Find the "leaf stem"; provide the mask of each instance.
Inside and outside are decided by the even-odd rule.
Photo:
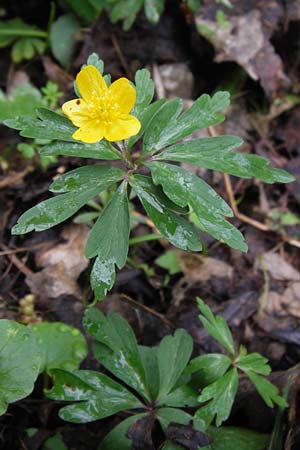
[[[18,36],[25,37],[40,37],[47,38],[48,34],[46,31],[38,30],[25,30],[19,29],[21,30],[14,30],[4,29],[0,31],[0,36],[7,36],[20,37]]]
[[[133,245],[148,241],[152,241],[160,239],[164,237],[160,234],[154,233],[150,233],[152,234],[148,234],[129,239],[129,245]]]

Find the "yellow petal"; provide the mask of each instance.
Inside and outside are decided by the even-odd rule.
[[[90,121],[83,126],[77,130],[75,132],[72,136],[74,139],[79,140],[86,143],[95,143],[103,139],[106,130],[103,126],[95,121]]]
[[[107,126],[106,133],[105,131],[104,137],[109,141],[119,141],[130,137],[137,134],[140,131],[141,125],[138,119],[131,115],[127,114],[123,114],[116,119],[111,125]]]
[[[117,104],[120,108],[120,112],[124,114],[128,114],[132,109],[135,103],[136,99],[136,91],[134,87],[130,83],[128,79],[124,78],[120,78],[111,84],[109,88],[109,92],[113,97],[113,102]]]
[[[77,99],[66,102],[62,106],[62,110],[65,115],[69,118],[74,125],[79,127],[83,125],[88,121],[90,121],[89,114],[90,116],[87,103],[82,99]]]
[[[108,89],[104,79],[98,70],[92,65],[88,65],[79,72],[76,78],[76,82],[80,93],[83,98],[87,103],[92,102],[95,97],[101,97]]]

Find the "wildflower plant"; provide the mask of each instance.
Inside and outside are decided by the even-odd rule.
[[[42,108],[38,109],[36,118],[21,116],[5,121],[6,125],[20,131],[21,136],[37,139],[48,139],[52,141],[39,150],[42,156],[55,156],[62,155],[109,161],[114,164],[89,164],[63,174],[50,185],[50,191],[57,195],[40,203],[23,214],[13,228],[13,234],[24,234],[33,230],[43,231],[62,222],[72,216],[98,194],[116,184],[117,189],[97,220],[89,235],[85,250],[87,258],[96,258],[91,273],[91,283],[96,299],[103,299],[114,283],[116,267],[120,269],[125,265],[128,251],[130,229],[129,196],[132,190],[161,235],[182,250],[199,251],[203,248],[198,229],[205,232],[235,249],[246,251],[247,247],[242,234],[225,218],[234,216],[232,210],[220,195],[202,179],[177,164],[182,162],[244,178],[256,177],[267,183],[294,181],[293,177],[284,170],[269,168],[267,159],[255,155],[234,152],[243,142],[241,138],[231,135],[184,140],[195,132],[223,121],[225,117],[219,112],[230,104],[229,92],[218,92],[211,96],[203,93],[187,111],[182,112],[183,102],[178,98],[170,100],[160,99],[152,102],[155,87],[147,69],[137,70],[134,84],[123,78],[111,83],[109,75],[103,76],[103,62],[92,54],[76,78],[75,88],[78,98],[65,103],[62,108],[65,115]],[[188,220],[189,215],[196,219],[197,227]]]

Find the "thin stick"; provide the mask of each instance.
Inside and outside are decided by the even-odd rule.
[[[33,272],[27,267],[26,266],[16,255],[12,254],[8,254],[7,256],[11,261],[19,270],[22,273],[27,277],[28,277],[32,276]],[[6,251],[10,249],[4,244],[0,244],[0,247],[4,249]]]
[[[152,315],[161,320],[164,324],[170,328],[175,329],[175,326],[167,319],[161,314],[149,307],[138,302],[129,296],[125,294],[121,294],[121,298],[125,299],[127,301],[132,304],[136,307],[143,310],[148,313]]]
[[[113,34],[111,34],[111,38],[114,49],[125,71],[128,78],[132,78],[132,73],[122,52],[117,39],[115,35]]]

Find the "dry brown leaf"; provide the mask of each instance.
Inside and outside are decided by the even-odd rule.
[[[26,283],[30,288],[32,293],[39,297],[56,298],[62,295],[73,295],[80,299],[81,295],[80,289],[77,283],[77,280],[81,272],[83,272],[88,265],[88,260],[84,255],[84,251],[89,229],[84,225],[69,225],[63,231],[61,236],[66,242],[58,245],[49,250],[43,251],[39,251],[36,255],[36,264],[40,267],[44,267],[41,271],[34,273],[26,278]]]

